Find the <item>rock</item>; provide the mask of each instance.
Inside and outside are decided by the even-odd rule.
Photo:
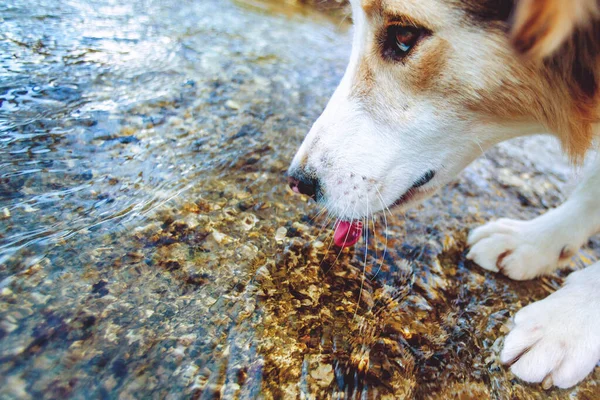
[[[276,241],[280,242],[284,240],[286,238],[287,230],[285,227],[279,227],[276,231],[274,237]]]
[[[232,242],[233,240],[231,237],[225,234],[213,229],[212,234],[212,238],[219,244],[227,244]]]
[[[232,100],[227,100],[225,104],[225,106],[229,108],[234,110],[238,110],[241,108],[240,104]]]
[[[333,368],[331,364],[323,362],[323,360],[318,356],[313,356],[309,358],[309,362],[310,376],[317,385],[323,388],[329,387],[333,381],[334,377]]]

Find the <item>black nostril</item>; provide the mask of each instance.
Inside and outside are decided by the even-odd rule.
[[[301,180],[298,186],[300,193],[308,196],[314,199],[316,195],[317,182],[314,178],[310,178],[305,180]]]
[[[288,182],[289,186],[294,192],[299,193],[300,193],[299,189],[299,185],[300,181],[299,180],[295,178],[290,176],[289,178],[288,176]]]
[[[298,174],[295,176],[288,176],[288,182],[290,187],[294,192],[308,196],[316,200],[316,196],[319,184],[317,179],[303,174]]]

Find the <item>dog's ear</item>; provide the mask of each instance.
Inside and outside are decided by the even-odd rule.
[[[534,60],[540,61],[552,55],[565,41],[571,37],[577,28],[585,25],[593,19],[597,17],[599,13],[598,0],[516,0],[511,35],[512,42],[516,49],[525,57]]]

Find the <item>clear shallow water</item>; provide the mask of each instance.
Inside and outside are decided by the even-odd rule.
[[[203,1],[187,3],[157,1],[121,2],[17,2],[0,4],[2,18],[0,92],[0,209],[10,217],[1,221],[3,234],[0,243],[0,262],[5,263],[22,251],[43,252],[43,247],[93,230],[107,233],[123,227],[194,185],[206,170],[213,170],[218,160],[197,149],[202,139],[228,134],[227,118],[238,112],[222,104],[245,86],[244,81],[252,80],[257,69],[272,69],[277,75],[273,81],[261,82],[261,92],[268,103],[273,91],[281,93],[317,77],[301,76],[303,64],[315,64],[314,47],[331,40],[335,26],[327,26],[323,16],[317,25],[308,21],[316,16],[292,19],[264,15],[271,5]],[[203,102],[192,119],[197,131],[180,132],[161,128],[166,119],[178,115],[183,107],[198,101]],[[215,156],[225,160],[235,156],[236,148]],[[341,45],[339,56],[346,51]]]
[[[496,361],[507,318],[527,302],[544,297],[561,284],[564,273],[530,283],[515,283],[481,270],[463,260],[466,230],[497,215],[530,218],[559,203],[564,196],[558,184],[566,179],[553,160],[541,174],[510,146],[491,152],[437,196],[405,215],[388,215],[387,228],[380,218],[371,228],[369,243],[339,252],[330,246],[331,232],[318,208],[286,190],[284,172],[303,136],[323,108],[343,72],[349,50],[349,34],[340,20],[285,2],[203,0],[199,1],[130,1],[2,2],[0,13],[0,397],[5,398],[419,398],[446,399],[458,394],[464,398],[598,398],[598,373],[576,390],[546,392],[518,381]],[[586,264],[599,253],[594,241],[577,262]],[[536,142],[535,151],[546,148]]]

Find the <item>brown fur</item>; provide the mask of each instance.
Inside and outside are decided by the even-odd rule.
[[[571,37],[576,28],[587,25],[591,19],[598,16],[598,6],[596,0],[522,0],[517,3],[512,29],[511,36],[515,48],[527,57],[540,60],[553,55],[565,41]]]
[[[600,90],[600,21],[597,0],[439,0],[439,9],[432,9],[434,2],[426,7],[417,0],[361,0],[361,4],[370,22],[369,26],[376,40],[359,63],[352,85],[352,96],[362,99],[363,108],[377,111],[381,120],[390,103],[395,105],[394,94],[390,89],[389,77],[396,76],[404,89],[420,97],[431,91],[432,97],[465,105],[470,110],[492,120],[536,121],[561,138],[564,148],[574,162],[579,162],[591,146],[597,133],[595,126],[599,122]],[[486,84],[472,84],[469,77],[461,75],[461,68],[468,68],[468,61],[455,52],[457,42],[449,43],[436,36],[436,29],[448,29],[452,16],[443,9],[463,11],[465,25],[474,25],[483,31],[482,41],[474,45],[487,46],[489,50],[481,54],[493,54],[484,76],[477,77]],[[393,67],[381,60],[377,45],[387,25],[392,23],[419,26],[431,31],[434,40],[424,40],[423,50],[415,51],[415,55]]]
[[[468,16],[476,23],[482,23],[487,26],[490,23],[496,23],[500,26],[506,27],[505,22],[507,22],[512,14],[514,7],[514,0],[457,0],[457,6],[466,11]]]
[[[373,89],[375,85],[373,72],[370,66],[370,63],[365,60],[362,60],[359,65],[352,87],[352,96],[359,98],[365,98],[369,96]]]
[[[573,158],[578,159],[591,147],[594,136],[598,133],[593,125],[599,121],[599,107],[600,97],[598,91],[598,81],[600,77],[600,22],[595,21],[587,27],[577,29],[562,47],[545,62],[545,66],[556,79],[565,83],[570,105],[571,114],[569,119],[571,123],[563,140],[566,149]]]
[[[380,1],[378,0],[361,0],[361,5],[366,14],[370,14],[374,13],[378,11],[380,6]]]
[[[436,45],[435,48],[423,54],[423,55],[419,61],[420,66],[418,75],[414,81],[416,89],[424,92],[432,89],[432,87],[436,84],[447,65],[447,58],[451,50],[449,44],[443,41]]]
[[[574,161],[579,161],[592,144],[595,132],[593,124],[598,122],[598,83],[600,68],[600,22],[596,19],[598,15],[598,5],[596,0],[522,0],[518,2],[512,19],[511,40],[516,50],[522,54],[525,62],[539,63],[543,61],[541,66],[530,66],[540,72],[531,76],[540,92],[531,94],[519,93],[509,86],[505,89],[518,102],[524,101],[523,95],[536,97],[531,99],[533,110],[538,120],[561,136],[564,147]],[[510,9],[513,5],[513,0],[462,0],[462,4],[471,16],[477,17],[478,21],[497,24],[509,21]],[[504,96],[503,105],[509,109],[520,106],[513,103]]]

